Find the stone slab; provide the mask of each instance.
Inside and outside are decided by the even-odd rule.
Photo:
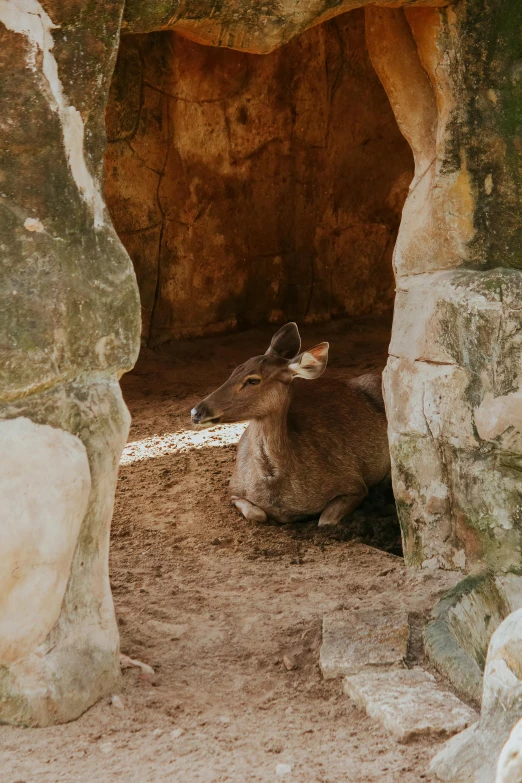
[[[432,675],[421,668],[389,670],[385,672],[365,672],[345,678],[344,689],[348,696],[373,719],[377,721],[400,742],[406,742],[428,735],[443,737],[448,737],[466,728],[478,719],[477,714],[454,695],[440,689]]]
[[[330,613],[323,617],[323,639],[320,654],[320,664],[324,679],[332,679],[343,676],[356,674],[368,668],[385,667],[402,664],[407,652],[409,633],[407,612],[395,610],[387,612],[383,610],[353,611],[342,610]]]

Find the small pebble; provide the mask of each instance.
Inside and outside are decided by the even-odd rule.
[[[102,753],[108,754],[112,752],[113,750],[113,744],[110,742],[99,745]]]
[[[120,653],[120,664],[121,668],[126,668],[135,667],[140,669],[142,673],[150,676],[154,675],[154,670],[151,666],[136,659],[133,659],[126,655],[127,654]]]
[[[161,736],[163,734],[163,730],[159,728],[157,728],[153,730],[152,735],[153,736],[157,738]]]
[[[284,655],[283,660],[284,665],[285,667],[288,671],[293,670],[297,668],[297,665],[295,659],[290,655]]]
[[[111,699],[111,703],[116,709],[120,710],[124,710],[124,704],[122,699],[119,695],[115,694],[114,694]]]
[[[292,768],[290,764],[288,764],[281,763],[276,766],[276,775],[279,776],[283,776],[291,772]]]
[[[176,739],[180,737],[184,733],[184,729],[179,727],[174,729],[170,732],[170,736],[172,739]]]

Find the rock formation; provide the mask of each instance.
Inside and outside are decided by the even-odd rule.
[[[490,783],[495,780],[495,773],[502,748],[522,713],[522,672],[520,652],[522,644],[522,608],[508,616],[493,634],[488,651],[484,676],[481,717],[479,721],[448,741],[434,759],[430,769],[441,780],[456,783]]]
[[[391,259],[403,206],[414,171],[410,148],[400,133],[382,85],[372,67],[365,44],[364,14],[361,9],[314,28],[271,54],[263,56],[202,46],[171,32],[123,37],[107,109],[108,145],[105,160],[105,193],[114,224],[135,265],[141,295],[144,338],[151,344],[164,340],[252,326],[265,322],[325,320],[335,316],[384,312],[393,308],[394,283]]]
[[[233,323],[235,312],[250,313],[262,283],[264,305],[251,320],[349,313],[357,296],[363,309],[390,296],[391,277],[366,265],[343,267],[350,253],[360,261],[368,248],[389,255],[404,192],[407,156],[362,45],[360,16],[329,22],[336,16],[367,4],[363,0],[248,3],[240,0],[206,3],[93,0],[86,14],[84,4],[7,0],[0,4],[0,65],[2,92],[0,127],[0,237],[4,275],[0,301],[1,447],[3,495],[11,499],[0,507],[0,537],[8,552],[1,565],[0,719],[37,726],[73,718],[113,687],[118,675],[118,644],[107,575],[108,534],[118,460],[129,424],[117,380],[137,359],[140,331],[138,289],[132,265],[112,225],[102,194],[106,105],[121,32],[155,35],[121,44],[124,79],[117,72],[109,109],[108,198],[139,273],[145,314],[157,313],[157,333],[191,333],[184,274],[191,276],[197,294],[208,289],[202,257],[226,258],[220,238],[232,223],[222,205],[204,211],[226,197],[238,212],[239,231],[226,239],[244,266],[215,268],[221,294],[199,318],[197,327]],[[385,380],[394,481],[408,564],[437,568],[510,570],[520,562],[522,439],[521,292],[522,4],[500,0],[462,0],[452,3],[398,1],[366,9],[366,46],[403,136],[411,146],[416,165],[393,256],[397,294],[389,363]],[[133,212],[135,180],[156,197]],[[252,213],[275,196],[279,207],[263,219]],[[339,187],[347,170],[358,171],[356,191]],[[152,245],[165,251],[165,262],[150,266]],[[196,85],[190,73],[207,73],[206,61],[216,72]],[[357,152],[342,147],[344,124]],[[374,119],[388,116],[391,124],[377,132]],[[366,168],[375,179],[374,187],[361,181]],[[186,254],[194,260],[187,267],[175,264]],[[202,51],[201,44],[229,49]],[[341,58],[344,70],[334,89]],[[325,111],[335,122],[325,128]],[[379,165],[392,152],[385,172]],[[353,96],[346,102],[339,85]]]

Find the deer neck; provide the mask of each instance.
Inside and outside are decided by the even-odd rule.
[[[279,468],[285,463],[288,458],[289,449],[288,430],[288,425],[287,421],[288,417],[289,401],[287,401],[283,408],[260,419],[255,420],[252,424],[254,425],[254,443],[259,456],[269,469],[271,465],[276,474]]]

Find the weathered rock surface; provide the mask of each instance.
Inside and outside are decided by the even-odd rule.
[[[522,522],[518,474],[522,465],[520,329],[521,255],[513,204],[518,203],[522,125],[514,119],[522,102],[515,41],[518,22],[511,18],[504,5],[469,1],[449,10],[368,8],[366,33],[372,61],[388,93],[401,129],[412,145],[416,167],[394,254],[397,293],[393,334],[385,382],[394,483],[404,537],[406,557],[411,564],[467,570],[484,561],[496,572],[514,567],[520,560]],[[405,50],[405,58],[395,56],[399,46]]]
[[[365,41],[363,12],[359,10],[312,29],[272,54],[262,57],[228,50],[204,47],[170,32],[122,38],[107,110],[106,197],[116,228],[135,265],[141,296],[144,336],[153,342],[285,320],[311,321],[344,315],[382,312],[393,307],[394,285],[391,257],[413,169],[411,151],[399,131],[388,100],[369,59]]]
[[[90,471],[85,447],[79,438],[63,430],[33,423],[30,419],[20,417],[0,422],[0,548],[3,564],[0,582],[0,667],[11,664],[44,641],[59,617],[81,524],[86,512],[91,485]]]
[[[220,5],[219,14],[212,3],[199,2],[196,7],[185,0],[165,0],[160,1],[127,0],[121,29],[131,34],[169,28],[177,30],[188,38],[208,45],[221,46],[263,54],[281,46],[307,29],[340,14],[369,4],[372,0],[342,0],[334,5],[327,0],[312,0],[305,5],[300,4],[298,0],[285,0],[276,4],[268,2],[254,5],[240,0],[228,0]],[[449,4],[447,0],[394,0],[393,5],[443,6]],[[383,0],[383,5],[390,5],[389,0]]]
[[[465,731],[450,740],[434,759],[430,769],[441,780],[456,783],[489,783],[495,779],[495,771],[501,750],[515,724],[522,715],[522,610],[518,610],[507,617],[493,634],[488,650],[483,683],[482,709],[479,721]]]
[[[431,619],[424,631],[425,650],[431,662],[439,672],[448,678],[459,694],[480,704],[482,696],[482,677],[489,643],[494,632],[507,615],[522,607],[522,577],[514,572],[506,575],[494,577],[490,575],[468,576],[441,598],[432,613]]]
[[[391,669],[385,672],[366,672],[345,678],[345,691],[358,707],[365,710],[370,717],[377,721],[400,742],[407,742],[426,735],[441,736],[450,736],[470,725],[477,718],[476,713],[451,693],[441,690],[437,685],[434,677],[423,669]]]
[[[522,720],[519,720],[515,725],[508,739],[503,748],[498,762],[495,783],[519,783],[522,779]]]
[[[130,421],[117,382],[100,380],[87,386],[83,383],[64,384],[34,397],[28,397],[4,407],[5,422],[0,426],[10,428],[10,438],[18,437],[22,427],[27,437],[5,457],[15,470],[14,454],[33,449],[34,459],[26,454],[24,464],[32,467],[26,508],[19,501],[10,519],[2,518],[2,527],[9,537],[11,557],[2,560],[2,582],[9,590],[1,597],[0,628],[7,633],[0,647],[0,717],[2,721],[32,725],[47,725],[76,718],[103,695],[114,692],[119,680],[119,643],[108,576],[109,531],[118,463],[127,435]],[[31,604],[42,609],[32,628],[25,626],[23,618],[30,610]],[[22,583],[9,581],[15,560],[21,573],[28,574]],[[28,478],[19,468],[20,482]],[[22,615],[18,612],[22,599],[25,603]],[[30,603],[23,587],[33,594]],[[4,447],[9,448],[9,440],[4,435]],[[46,557],[46,566],[41,565],[43,553]],[[37,458],[46,455],[52,462]],[[68,478],[67,491],[62,485]]]
[[[516,304],[522,295],[522,276],[515,270],[457,271],[402,278],[397,295],[394,328],[385,378],[390,431],[390,446],[394,467],[394,487],[405,538],[407,557],[412,564],[465,569],[482,562],[497,571],[516,567],[520,559],[520,512],[519,469],[522,464],[522,437],[518,428],[517,395],[509,391],[522,385],[522,354],[518,334],[522,325]]]
[[[336,611],[324,616],[322,644],[320,652],[320,664],[324,679],[332,679],[343,676],[356,674],[364,670],[401,665],[407,654],[409,634],[408,615],[403,611],[389,611],[373,610],[371,611]]]
[[[2,111],[0,121],[0,247],[3,275],[0,290],[0,412],[3,454],[8,466],[2,468],[0,600],[0,721],[40,726],[75,718],[103,695],[112,692],[119,678],[118,637],[108,579],[108,538],[118,460],[128,431],[129,419],[116,378],[134,363],[139,345],[139,315],[138,292],[131,262],[118,240],[103,201],[101,186],[105,132],[104,109],[117,47],[123,2],[94,0],[86,17],[82,4],[28,1],[0,3],[0,74]]]
[[[111,224],[100,190],[104,144],[104,107],[118,39],[121,3],[94,1],[88,26],[80,22],[81,9],[74,5],[46,10],[35,0],[30,0],[19,8],[12,2],[3,3],[0,19],[0,68],[2,75],[0,230],[2,238],[3,283],[0,292],[2,342],[0,349],[0,399],[12,399],[50,387],[85,372],[115,373],[132,366],[136,357],[136,334],[139,318],[134,272]]]

